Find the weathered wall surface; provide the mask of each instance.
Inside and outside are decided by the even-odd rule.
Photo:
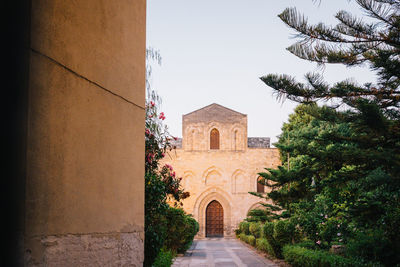
[[[238,223],[245,218],[250,208],[260,202],[260,198],[250,195],[248,191],[257,192],[257,173],[265,171],[264,168],[276,168],[280,163],[279,152],[276,148],[262,149],[255,148],[242,151],[221,151],[217,150],[201,151],[187,151],[178,149],[167,156],[164,162],[172,165],[178,177],[183,177],[182,184],[185,189],[190,192],[190,196],[183,201],[183,207],[185,211],[193,215],[200,225],[199,237],[204,237],[205,233],[205,206],[213,200],[219,201],[224,209],[224,214],[229,214],[229,218],[225,218],[224,223],[224,235],[229,236],[234,235],[233,230],[237,227]],[[203,203],[205,199],[207,203]]]
[[[265,148],[265,142],[270,142],[268,138],[250,139],[261,148],[249,148],[247,143],[248,139],[247,134],[247,116],[216,104],[213,104],[183,116],[183,140],[183,149],[177,149],[165,157],[163,163],[172,165],[178,177],[183,177],[182,184],[185,189],[190,192],[190,197],[183,201],[183,207],[185,211],[193,215],[200,225],[199,237],[205,237],[205,214],[207,205],[215,199],[222,205],[224,212],[224,236],[232,236],[235,228],[246,216],[248,211],[260,202],[260,198],[250,195],[248,191],[257,192],[257,185],[258,173],[265,171],[264,168],[275,168],[280,165],[279,151],[275,148]],[[219,131],[220,150],[210,149],[210,131],[215,128]]]
[[[182,127],[183,139],[183,148],[186,150],[195,151],[199,150],[203,151],[210,149],[210,141],[209,137],[212,129],[218,129],[220,137],[220,150],[244,150],[247,146],[247,115],[237,112],[216,104],[212,104],[203,108],[185,115],[183,115]]]
[[[113,1],[82,0],[78,1],[42,0],[32,2],[31,41],[28,123],[25,238],[26,266],[141,266],[143,259],[144,221],[144,104],[145,70],[145,0]]]

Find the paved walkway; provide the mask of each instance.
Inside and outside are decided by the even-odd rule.
[[[239,266],[260,267],[264,266],[271,267],[275,267],[279,266],[267,259],[259,255],[235,239],[215,238],[207,238],[209,239],[194,240],[192,245],[183,257],[176,257],[173,267],[224,267]]]

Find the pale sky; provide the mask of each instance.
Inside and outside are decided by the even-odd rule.
[[[270,137],[272,143],[277,141],[283,123],[287,121],[289,115],[297,104],[290,101],[280,102],[272,95],[273,91],[258,78],[269,73],[287,74],[297,77],[299,81],[303,80],[304,74],[310,71],[319,70],[316,64],[299,59],[285,49],[296,41],[292,37],[295,32],[287,27],[277,16],[287,7],[296,7],[314,23],[325,22],[332,25],[336,24],[336,20],[333,16],[338,10],[343,9],[361,15],[359,8],[353,1],[341,0],[323,0],[319,1],[305,0],[196,0],[147,0],[147,46],[159,50],[162,58],[161,66],[153,65],[152,86],[162,98],[162,109],[166,116],[166,122],[172,135],[182,137],[182,115],[213,103],[217,103],[237,111],[248,115],[248,137]],[[346,68],[340,65],[328,66],[322,70],[327,81],[331,83],[349,78],[354,78],[361,83],[374,80],[374,75],[366,68]]]

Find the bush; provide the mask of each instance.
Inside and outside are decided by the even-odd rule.
[[[173,258],[175,257],[175,253],[172,251],[165,248],[161,249],[158,255],[153,264],[153,267],[168,267],[172,265]]]
[[[253,246],[257,245],[256,244],[256,238],[252,235],[248,235],[247,238],[248,242],[247,243]]]
[[[317,247],[315,242],[310,240],[305,240],[299,243],[296,243],[296,247],[297,246],[309,249],[315,249],[319,248]]]
[[[169,206],[165,202],[166,195],[158,193],[165,191],[165,184],[158,175],[150,173],[146,173],[145,178],[146,183],[145,192],[146,196],[145,201],[145,241],[144,266],[152,266],[152,265],[164,243],[167,232],[166,219],[164,215]]]
[[[246,243],[251,245],[255,247],[256,241],[255,237],[251,235],[247,235],[243,233],[242,232],[239,236],[239,239]]]
[[[244,222],[244,221],[240,223],[239,226],[240,232],[245,234],[248,235],[250,234],[249,228],[250,224],[249,222]]]
[[[273,253],[268,253],[278,258],[282,258],[282,247],[287,244],[290,243],[295,233],[295,228],[294,223],[288,220],[280,220],[278,221],[265,223],[261,228],[261,237],[266,239],[273,251]]]
[[[320,250],[312,250],[297,246],[289,245],[283,246],[283,256],[285,260],[294,267],[314,267],[316,266],[331,267],[358,266],[363,266],[362,264],[354,260],[352,260]]]
[[[251,224],[250,222],[249,229],[250,233],[256,238],[260,238],[261,234],[261,228],[259,223],[253,222]]]
[[[236,236],[239,237],[239,236],[241,232],[239,228],[234,230]]]
[[[256,248],[260,250],[265,252],[274,257],[276,257],[275,253],[272,247],[268,241],[264,238],[260,238],[256,240]]]
[[[268,239],[268,240],[273,239],[274,227],[274,223],[272,222],[266,222],[261,228],[261,237]]]
[[[274,238],[282,247],[286,244],[290,243],[294,234],[295,231],[295,227],[293,223],[292,223],[288,220],[280,220],[276,222],[275,221],[274,230]]]
[[[394,249],[390,247],[389,240],[385,238],[384,234],[381,230],[377,229],[372,229],[365,232],[357,232],[354,239],[350,240],[346,246],[346,256],[352,257],[361,258],[369,262],[381,262],[388,266],[395,266],[396,263],[399,263],[399,255],[393,255]]]
[[[182,209],[169,207],[166,213],[167,225],[167,232],[166,237],[164,242],[164,246],[169,249],[178,253],[184,253],[190,246],[196,233],[198,232],[199,228],[197,221],[190,216],[185,213]]]
[[[242,241],[247,243],[247,235],[243,233],[240,233],[239,235],[239,239],[242,240]]]

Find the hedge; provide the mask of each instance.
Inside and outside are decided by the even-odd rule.
[[[282,253],[285,260],[294,267],[335,267],[342,267],[353,266],[351,267],[366,266],[355,260],[348,259],[338,255],[332,254],[326,251],[318,250],[312,250],[302,247],[294,245],[287,245],[283,247],[283,251]]]
[[[267,240],[268,239],[262,238],[260,238],[256,240],[256,248],[260,250],[265,252],[274,257],[276,257],[275,252],[271,245],[270,244]]]
[[[281,220],[274,222],[268,222],[263,225],[261,229],[261,236],[267,240],[272,250],[269,254],[273,255],[278,258],[282,258],[282,247],[290,242],[294,232],[294,226],[290,221],[286,220]]]
[[[256,244],[256,238],[252,235],[248,235],[248,244],[252,245],[253,246],[257,245]]]
[[[241,240],[253,246],[255,246],[256,242],[256,241],[255,237],[251,235],[247,235],[243,233],[239,234],[240,241]]]
[[[171,266],[173,262],[173,258],[175,257],[175,253],[173,251],[163,248],[159,253],[152,266],[155,267],[164,267]]]
[[[199,230],[199,226],[196,220],[191,217],[191,216],[186,214],[182,209],[169,207],[166,212],[167,226],[167,231],[164,243],[164,247],[169,249],[178,253],[184,253],[190,246],[192,242],[194,237]]]
[[[260,238],[261,234],[261,228],[259,223],[257,222],[251,222],[249,228],[250,233],[256,238]]]
[[[244,221],[240,223],[239,226],[240,233],[245,233],[243,234],[249,235],[250,233],[249,229],[250,223],[248,222],[244,222]]]

